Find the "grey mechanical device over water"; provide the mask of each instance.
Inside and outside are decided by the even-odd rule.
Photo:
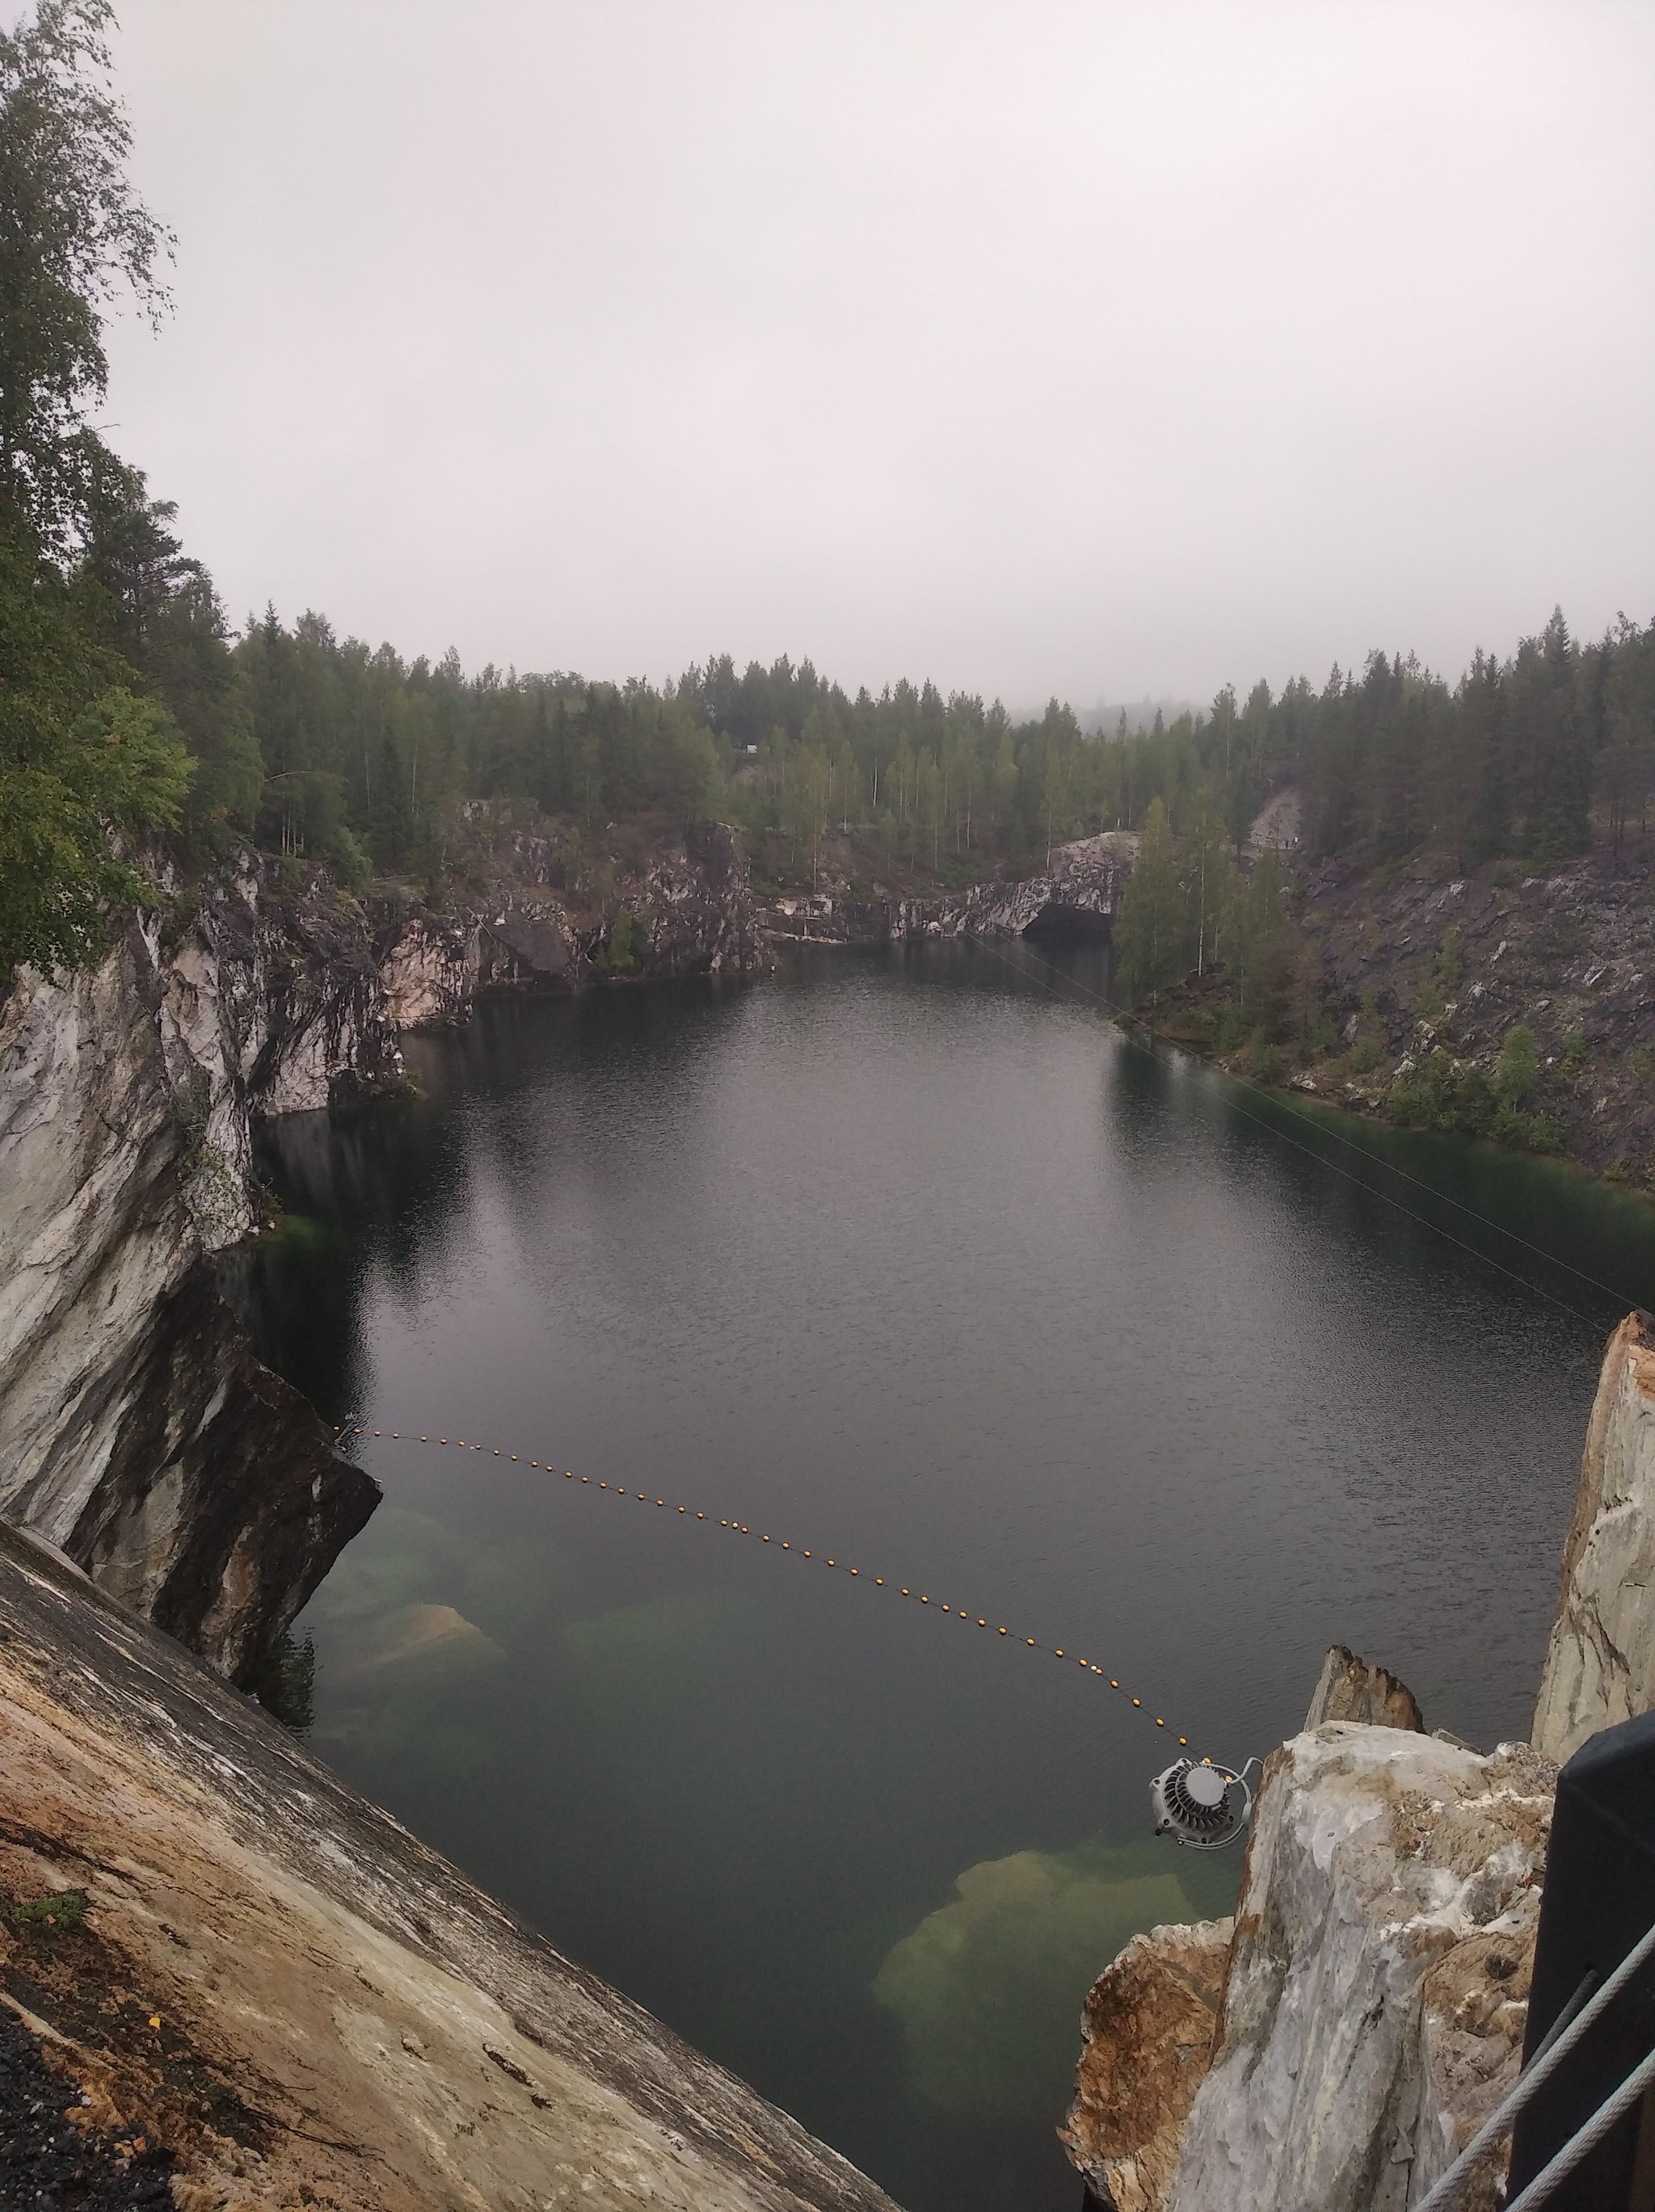
[[[1238,1771],[1208,1759],[1198,1761],[1186,1758],[1177,1760],[1151,1782],[1150,1796],[1157,1835],[1169,1835],[1183,1847],[1204,1850],[1220,1850],[1238,1840],[1246,1831],[1252,1807],[1252,1790],[1246,1776],[1260,1762],[1251,1759]]]

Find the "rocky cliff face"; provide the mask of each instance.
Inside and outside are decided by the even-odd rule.
[[[0,1527],[0,1996],[33,2032],[76,2118],[94,2135],[125,2141],[183,2212],[273,2212],[307,2205],[402,2212],[629,2211],[646,2203],[678,2212],[892,2212],[877,2187],[791,2120],[546,1943],[311,1758],[251,1703],[14,1530]],[[0,2137],[15,2122],[0,2080]]]
[[[207,1277],[205,1255],[243,1234],[253,1218],[249,1127],[255,1114],[344,1103],[394,1086],[400,1066],[361,915],[321,877],[293,898],[273,898],[261,871],[252,865],[204,894],[189,915],[134,920],[96,972],[52,983],[25,972],[0,1009],[0,1512],[45,1536],[234,1676],[246,1675],[374,1506],[376,1486],[333,1452],[332,1438],[297,1394],[259,1366]]]
[[[478,892],[438,915],[386,904],[375,923],[320,872],[283,890],[275,864],[251,859],[161,916],[134,918],[97,972],[56,982],[24,974],[0,1011],[0,1513],[58,1544],[105,1584],[236,1678],[245,1680],[377,1500],[374,1485],[333,1452],[331,1437],[295,1392],[259,1367],[205,1274],[204,1261],[256,1224],[252,1127],[259,1116],[350,1105],[397,1091],[403,1080],[399,1030],[465,1016],[481,989],[574,989],[600,976],[752,974],[767,964],[739,839],[717,823],[660,836],[630,866],[607,857],[575,870],[532,811],[467,809],[461,857]]]
[[[1192,2101],[1208,2066],[1234,1929],[1227,1918],[1188,1925],[1163,1925],[1135,1937],[1092,1985],[1085,2007],[1075,2101],[1060,2136],[1097,2203],[1112,2212],[1159,2212],[1165,2206]]]
[[[1393,871],[1367,872],[1340,859],[1303,870],[1299,921],[1320,967],[1326,1004],[1350,1044],[1360,1032],[1382,1055],[1360,1074],[1338,1058],[1310,1070],[1301,1084],[1359,1110],[1382,1107],[1391,1082],[1415,1076],[1435,1053],[1491,1075],[1507,1030],[1522,1023],[1535,1033],[1542,1076],[1530,1108],[1561,1124],[1569,1153],[1620,1179],[1655,1188],[1655,1098],[1642,1066],[1655,1048],[1655,963],[1650,957],[1651,915],[1655,913],[1655,860],[1644,840],[1628,839],[1620,857],[1605,848],[1538,877],[1524,877],[1509,863],[1489,864],[1460,876],[1436,855],[1418,856]],[[1451,939],[1451,981],[1442,975],[1444,950]]]
[[[1655,1707],[1655,1325],[1641,1314],[1628,1316],[1609,1340],[1582,1459],[1576,1510],[1565,1550],[1560,1608],[1549,1640],[1532,1732],[1535,1747],[1561,1765],[1595,1731]]]
[[[581,845],[526,804],[473,802],[457,817],[457,847],[441,915],[387,908],[378,921],[378,956],[389,1019],[399,1029],[462,1018],[480,992],[513,990],[568,992],[606,980],[672,980],[697,975],[754,975],[771,965],[751,892],[749,870],[739,837],[727,825],[708,822],[630,835],[615,848]]]
[[[872,944],[922,937],[959,938],[1051,933],[1107,936],[1138,844],[1135,832],[1111,832],[1054,848],[1050,872],[1029,878],[977,884],[959,891],[904,897],[858,897],[846,884],[829,881],[812,895],[777,900],[763,910],[764,927],[776,938],[826,943]]]
[[[1556,1771],[1526,1746],[1504,1746],[1488,1757],[1416,1732],[1331,1722],[1273,1753],[1263,1779],[1209,2068],[1195,2096],[1167,2202],[1171,2212],[1402,2212],[1423,2196],[1516,2075]],[[1493,2207],[1494,2173],[1485,2182],[1481,2207]]]

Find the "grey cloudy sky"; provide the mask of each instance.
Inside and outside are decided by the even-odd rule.
[[[131,323],[117,332],[110,418],[217,578],[231,610],[323,608],[341,630],[480,662],[660,677],[712,650],[812,657],[852,687],[910,673],[1024,702],[1210,691],[1406,645],[1454,673],[1479,641],[1505,651],[1561,601],[1578,630],[1655,608],[1655,9],[1640,4],[1002,5],[630,0],[121,0],[118,68],[137,131],[139,185],[179,236],[176,315],[157,341]]]

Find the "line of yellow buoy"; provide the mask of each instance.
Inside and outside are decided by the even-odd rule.
[[[1167,1729],[1165,1720],[1145,1709],[1142,1700],[1124,1688],[1118,1679],[1108,1676],[1104,1668],[1087,1659],[1067,1653],[1064,1648],[1042,1645],[1033,1636],[1014,1638],[1006,1626],[994,1624],[994,1633],[1025,1649],[1047,1652],[1060,1661],[1070,1660],[1125,1698],[1158,1729]],[[536,1459],[521,1460],[519,1455],[459,1438],[404,1436],[402,1432],[365,1430],[358,1425],[349,1431],[351,1435],[398,1442],[408,1442],[484,1454],[510,1464],[525,1464],[532,1470],[554,1474],[558,1472],[550,1462],[543,1465]],[[796,1547],[790,1541],[760,1531],[759,1540],[801,1559],[843,1573],[873,1588],[895,1588],[904,1599],[916,1595],[911,1588],[891,1583],[883,1576],[865,1577],[856,1566],[844,1566],[833,1557],[819,1557],[811,1548]],[[630,1493],[624,1486],[581,1475],[578,1482],[618,1498],[635,1497],[638,1502],[649,1504],[648,1494],[639,1490]],[[655,1507],[702,1522],[710,1522],[708,1513],[658,1498],[654,1500]],[[720,1519],[716,1525],[746,1536],[753,1533],[749,1525],[727,1516]],[[940,1604],[938,1610],[969,1625],[973,1618],[965,1608]],[[992,1626],[986,1616],[975,1616],[977,1626],[986,1631]],[[933,1604],[929,1594],[919,1593],[916,1601],[924,1607]],[[562,1479],[572,1483],[577,1480],[572,1470],[564,1469]],[[1177,1735],[1176,1741],[1187,1747],[1188,1738]],[[335,1435],[347,1432],[336,1425]]]

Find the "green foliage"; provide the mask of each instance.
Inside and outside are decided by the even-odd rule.
[[[1151,802],[1135,861],[1122,893],[1113,937],[1119,951],[1121,982],[1133,1002],[1153,1001],[1183,973],[1187,902],[1177,875],[1165,807],[1159,796]]]
[[[0,1905],[0,1917],[15,1928],[64,1929],[76,1928],[83,1922],[88,1901],[84,1893],[77,1890],[66,1890],[26,1899],[13,1900]]]
[[[1655,1050],[1646,1045],[1640,1045],[1634,1048],[1630,1055],[1630,1065],[1634,1074],[1640,1079],[1646,1079],[1655,1073]]]
[[[1417,1019],[1431,1022],[1439,1020],[1445,1010],[1445,1002],[1442,992],[1433,977],[1428,975],[1421,984],[1415,994],[1413,1011]]]
[[[1380,1065],[1384,1056],[1382,1047],[1372,1036],[1360,1036],[1351,1052],[1351,1063],[1354,1072],[1360,1075],[1371,1073]]]
[[[250,1686],[252,1694],[281,1724],[302,1739],[313,1726],[316,1655],[313,1638],[307,1632],[300,1639],[290,1630],[283,1632],[259,1668]]]
[[[1538,1060],[1533,1032],[1526,1024],[1518,1024],[1509,1031],[1504,1042],[1494,1079],[1494,1088],[1502,1104],[1513,1110],[1521,1106],[1533,1091],[1539,1077]]]
[[[12,32],[0,32],[0,527],[27,535],[44,557],[62,563],[85,538],[89,514],[110,477],[121,472],[91,422],[108,386],[102,312],[117,294],[129,290],[154,318],[167,303],[158,270],[170,254],[171,240],[132,193],[125,173],[131,134],[124,110],[110,88],[106,33],[114,19],[107,0],[41,0]]]
[[[1583,1026],[1576,1024],[1566,1035],[1562,1042],[1562,1059],[1570,1068],[1578,1068],[1585,1063],[1588,1056],[1587,1042]]]
[[[1565,1133],[1554,1120],[1522,1112],[1517,1094],[1502,1086],[1502,1073],[1498,1071],[1493,1085],[1474,1065],[1457,1066],[1446,1052],[1438,1048],[1394,1083],[1386,1100],[1390,1117],[1405,1125],[1483,1138],[1534,1152],[1561,1151]]]
[[[1249,1042],[1248,1055],[1250,1072],[1256,1081],[1267,1085],[1275,1081],[1280,1073],[1280,1057],[1263,1024],[1255,1027]]]
[[[1463,975],[1463,957],[1457,927],[1451,927],[1445,934],[1438,960],[1437,973],[1443,985],[1451,991],[1458,986]]]
[[[1248,876],[1235,879],[1227,927],[1227,965],[1235,981],[1239,1003],[1244,1011],[1263,1014],[1269,1022],[1279,1018],[1282,999],[1289,980],[1295,940],[1286,909],[1287,878],[1280,860],[1273,851],[1261,854]]]
[[[648,947],[649,925],[647,918],[623,910],[611,924],[605,940],[591,962],[597,973],[611,977],[630,977],[639,973]]]
[[[25,962],[44,971],[77,966],[95,957],[106,940],[106,908],[113,902],[148,902],[154,893],[142,870],[116,856],[109,841],[112,830],[135,833],[176,829],[192,767],[164,710],[123,689],[113,689],[65,726],[37,714],[27,744],[20,744],[0,714],[0,983]]]

